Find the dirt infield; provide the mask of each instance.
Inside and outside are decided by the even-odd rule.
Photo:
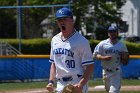
[[[48,93],[48,91],[44,88],[40,89],[36,89],[24,90],[10,91],[6,91],[0,92],[1,93]],[[121,89],[121,91],[140,91],[140,86],[122,86]],[[90,87],[89,86],[89,91],[105,91],[104,88],[104,86],[102,85],[98,85],[100,86]]]
[[[121,89],[121,91],[140,91],[140,86],[122,86]],[[104,86],[102,85],[98,85],[100,86],[90,87],[89,86],[89,91],[105,91]]]

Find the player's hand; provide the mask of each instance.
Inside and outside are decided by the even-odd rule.
[[[103,58],[102,59],[106,61],[110,61],[112,57],[110,56],[103,56]]]
[[[82,93],[83,86],[80,85],[80,84],[76,84],[74,85],[76,93]]]
[[[53,84],[51,83],[49,83],[46,87],[49,92],[53,92],[54,90]]]

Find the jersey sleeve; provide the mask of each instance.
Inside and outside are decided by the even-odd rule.
[[[101,41],[95,48],[93,54],[94,59],[97,54],[102,54],[103,47],[103,43]]]
[[[122,45],[123,43],[122,47],[122,51],[127,52],[128,52],[128,50],[125,44],[123,42]]]
[[[81,54],[82,58],[82,65],[94,64],[92,63],[94,63],[92,54],[89,42],[86,42],[86,44],[82,46],[82,50]]]

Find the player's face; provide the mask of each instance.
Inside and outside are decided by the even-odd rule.
[[[116,40],[118,37],[118,31],[114,31],[112,32],[108,32],[108,35],[111,40]]]
[[[65,17],[67,18],[63,18],[57,19],[57,23],[61,31],[65,33],[66,32],[69,30],[71,30],[73,27],[73,19],[69,17]]]

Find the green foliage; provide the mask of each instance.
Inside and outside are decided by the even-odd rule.
[[[40,54],[44,55],[48,54],[49,56],[50,52],[50,50],[51,46],[50,48],[51,39],[24,39],[22,40],[21,41],[21,50],[23,51],[20,51],[24,54]],[[126,41],[123,43],[125,43],[127,47],[130,54],[131,55],[140,55],[140,44],[136,43],[131,43]],[[17,49],[18,49],[19,44],[19,40],[17,39],[0,39],[2,41],[8,42],[9,43]],[[91,39],[90,42],[90,44],[92,52],[93,52],[95,47],[100,41],[101,40],[95,40]]]
[[[124,42],[126,45],[128,49],[130,55],[140,55],[140,43],[132,43],[125,41]],[[95,47],[100,41],[101,40],[90,40],[90,43],[92,52],[93,52]]]
[[[71,2],[72,8],[71,6],[74,16],[76,16],[75,25],[76,29],[81,29],[83,25],[86,25],[87,32],[92,32],[95,30],[94,23],[97,22],[97,25],[106,26],[107,26],[109,22],[117,22],[117,24],[121,17],[121,13],[118,11],[125,2],[125,0],[109,0],[112,3],[108,3],[107,4],[108,0],[76,0],[72,0],[72,4]],[[21,37],[25,39],[34,38],[39,38],[41,37],[43,32],[40,29],[40,25],[41,21],[42,21],[50,15],[48,14],[53,14],[52,19],[54,19],[54,14],[57,8],[59,8],[60,7],[55,7],[53,8],[27,8],[22,9],[22,26],[21,28],[22,32]],[[1,9],[0,14],[0,21],[1,21],[0,25],[0,29],[2,29],[3,29],[3,33],[0,34],[2,34],[4,38],[16,38],[18,32],[14,31],[16,30],[16,18],[17,20],[16,11],[18,10],[14,9]],[[44,5],[63,4],[68,4],[70,0],[22,0],[22,4],[20,4],[24,6],[27,5],[27,6],[30,5],[30,6],[37,5]],[[17,5],[17,0],[1,0],[0,3],[1,6],[10,6]],[[4,17],[1,15],[5,15]],[[11,23],[12,21],[12,25]],[[6,28],[4,29],[3,28]],[[35,33],[37,34],[34,34]]]
[[[95,14],[96,18],[97,18],[101,21],[102,21],[103,24],[102,25],[106,26],[106,22],[109,21],[110,22],[114,22],[118,23],[118,21],[122,19],[120,19],[121,15],[121,14],[119,10],[122,6],[124,3],[125,5],[126,0],[93,0],[93,4],[95,7]]]
[[[5,6],[3,5],[7,6],[10,6],[16,3],[17,0],[0,0],[0,6]]]
[[[126,44],[129,52],[131,56],[132,55],[135,54],[136,55],[140,55],[140,43],[134,43],[130,42],[132,43],[125,41]]]
[[[43,55],[51,53],[50,52],[50,39],[22,39],[21,42],[21,52],[24,54],[42,54]],[[1,41],[7,42],[13,46],[17,49],[18,49],[19,45],[19,40],[17,39],[1,39]]]
[[[80,29],[81,31],[81,27],[84,25],[86,25],[86,29],[88,33],[94,33],[94,31],[96,36],[98,39],[98,35],[102,37],[104,38],[102,38],[103,40],[106,36],[102,33],[99,33],[102,31],[96,32],[100,29],[105,30],[110,24],[114,22],[118,24],[119,26],[121,19],[121,15],[120,11],[119,11],[123,4],[124,5],[126,1],[127,0],[81,0],[80,2],[77,0],[72,3],[73,7],[73,12],[76,17],[75,25],[76,29]],[[103,27],[105,29],[103,29],[99,27]],[[99,36],[99,40],[101,40],[101,39]],[[97,30],[96,28],[97,25]]]
[[[97,28],[95,32],[96,38],[98,40],[103,40],[107,38],[108,38],[108,32],[105,28],[101,27],[100,27],[98,28]]]
[[[8,37],[6,38],[15,38],[16,36],[16,23],[15,19],[13,15],[16,14],[16,11],[14,10],[13,9],[11,13],[11,9],[0,9],[0,37],[3,38],[6,36]]]
[[[49,54],[50,52],[50,39],[28,39],[26,40],[22,40],[22,53],[25,54]]]
[[[99,40],[95,40],[91,39],[90,42],[90,46],[93,53],[94,49],[96,46],[100,41]]]

